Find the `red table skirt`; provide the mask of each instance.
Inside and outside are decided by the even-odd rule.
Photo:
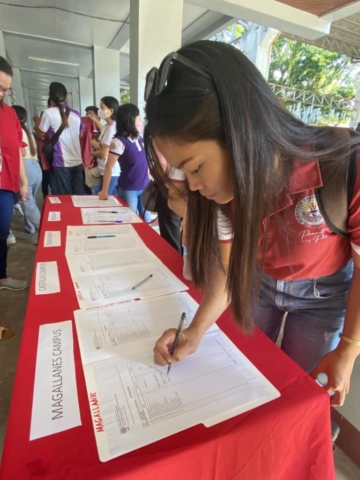
[[[330,408],[328,395],[275,345],[259,331],[246,336],[241,333],[226,311],[219,320],[218,325],[250,360],[281,393],[281,397],[269,403],[212,427],[197,426],[105,463],[99,461],[93,430],[75,327],[73,324],[75,365],[82,426],[29,442],[35,366],[39,325],[67,320],[74,320],[73,311],[79,309],[65,257],[66,225],[82,225],[80,208],[74,208],[70,196],[60,196],[62,203],[52,205],[47,198],[44,208],[36,262],[57,260],[61,293],[39,296],[35,296],[35,274],[32,280],[5,441],[0,476],[2,480],[48,479],[65,480],[109,479],[134,480],[331,480],[335,479],[330,430]],[[135,224],[134,227],[147,245],[178,277],[182,279],[182,259],[155,231],[145,224]],[[43,248],[45,230],[61,230],[61,248]],[[49,211],[61,211],[61,222],[47,222]],[[188,291],[198,302],[202,296],[192,288]]]

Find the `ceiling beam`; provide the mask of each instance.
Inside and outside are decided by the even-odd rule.
[[[321,18],[328,21],[333,22],[342,19],[360,12],[360,2],[358,1],[353,1],[353,2],[343,7],[341,7],[337,9],[322,16]]]
[[[23,68],[19,68],[20,72],[21,71],[33,73],[41,74],[49,76],[54,76],[71,78],[76,79],[78,79],[78,76],[71,75],[58,73],[52,72],[45,72],[40,70]]]
[[[312,40],[328,34],[330,30],[331,22],[295,8],[278,2],[274,0],[183,0],[187,3],[239,19],[249,21],[285,32]]]
[[[47,37],[39,35],[35,35],[18,32],[6,30],[3,29],[4,34],[7,36],[13,36],[25,39],[44,41],[48,43],[59,44],[75,47],[80,48],[88,49],[92,49],[92,45],[79,43],[77,42],[73,42],[66,40],[59,39]]]
[[[207,11],[201,17],[197,19],[182,31],[182,46],[195,41],[209,38],[219,32],[225,29],[229,25],[236,22],[238,20],[230,16],[226,15],[216,14],[215,12]],[[202,23],[206,25],[211,17],[215,17],[210,25],[204,26],[202,29]]]
[[[108,47],[110,49],[121,50],[128,40],[129,40],[130,36],[130,16],[129,14],[125,21],[121,26],[116,34],[110,43]]]

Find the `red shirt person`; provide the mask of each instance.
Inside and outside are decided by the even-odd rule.
[[[18,119],[14,110],[4,103],[4,97],[10,93],[12,74],[12,68],[4,58],[0,56],[0,206],[1,210],[0,221],[0,289],[20,290],[25,289],[29,284],[23,280],[16,280],[7,276],[6,268],[7,252],[7,246],[6,241],[9,234],[13,208],[17,200],[17,195],[19,191],[23,200],[27,200],[28,190],[28,184],[21,152],[21,147],[27,146],[22,141],[22,130]],[[3,336],[4,329],[0,331],[0,341]]]

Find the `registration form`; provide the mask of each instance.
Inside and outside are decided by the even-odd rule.
[[[72,197],[73,205],[76,207],[104,207],[119,206],[120,202],[113,196],[109,196],[107,200],[100,200],[97,195],[73,195]]]
[[[81,309],[86,309],[101,305],[108,305],[124,301],[144,298],[148,298],[182,291],[186,291],[189,288],[181,281],[162,263],[157,263],[149,267],[143,267],[131,269],[118,268],[105,273],[98,273],[91,275],[76,276],[72,278],[79,304]],[[133,288],[145,280],[147,280],[137,287]]]
[[[144,245],[144,244],[140,237],[136,235],[119,235],[113,236],[95,235],[84,237],[79,237],[75,239],[67,239],[66,244],[66,255],[71,254],[97,253],[114,251],[119,250],[126,250],[136,248]]]
[[[101,461],[106,461],[201,423],[208,427],[277,398],[281,395],[220,330],[205,334],[196,352],[173,366],[167,376],[167,366],[163,367],[154,364],[152,348],[128,354],[122,353],[115,357],[84,365],[84,369],[99,456]]]
[[[84,226],[67,226],[67,239],[72,239],[82,237],[97,236],[104,239],[104,235],[130,235],[140,237],[132,226],[128,224],[124,225],[112,225],[104,224],[106,225]]]
[[[144,221],[138,217],[134,212],[134,211],[127,207],[114,207],[110,208],[81,208],[82,220],[84,225],[91,224],[99,224],[99,225],[116,223],[120,224],[125,223],[141,223]]]

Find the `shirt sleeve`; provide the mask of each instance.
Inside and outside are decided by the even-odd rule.
[[[171,167],[168,175],[169,179],[173,181],[174,182],[181,182],[181,183],[185,182],[186,178],[185,174],[180,170],[173,167]]]
[[[111,146],[114,135],[114,130],[111,128],[107,128],[101,138],[101,144],[107,146]],[[121,141],[118,139],[114,139],[121,143],[123,145]],[[124,148],[120,154],[121,156],[122,152],[123,154]]]
[[[117,138],[113,138],[111,142],[109,143],[110,149],[110,153],[111,153],[118,156],[122,155],[125,149],[125,146],[122,141]],[[104,139],[102,139],[102,144],[103,142],[106,146],[106,143],[104,143]]]
[[[350,203],[349,209],[348,222],[348,231],[350,235],[350,239],[351,245],[355,252],[360,255],[360,154],[358,153],[357,173],[355,182],[354,191],[353,197]],[[360,146],[359,149],[360,152]]]
[[[219,241],[224,243],[231,242],[233,238],[233,229],[232,224],[230,218],[229,218],[222,213],[220,209],[219,208],[218,213],[217,219],[218,235]]]
[[[42,115],[39,127],[41,131],[46,132],[48,132],[50,128],[51,124],[49,115],[47,111],[45,110]]]
[[[79,128],[80,132],[84,131],[84,127],[85,128],[83,123],[81,119],[80,122],[80,127]]]

